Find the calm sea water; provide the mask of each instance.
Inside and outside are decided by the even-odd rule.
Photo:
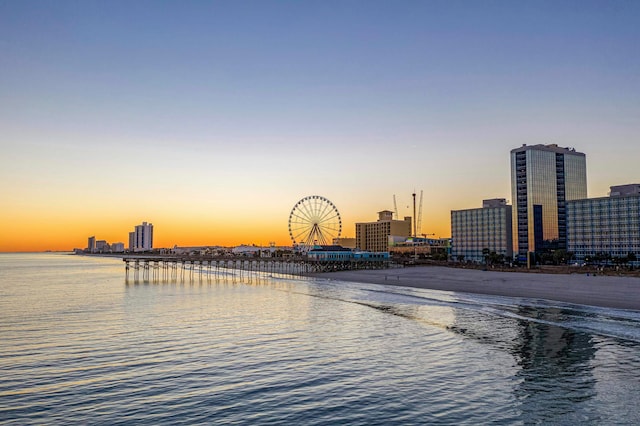
[[[57,254],[1,254],[0,263],[0,423],[5,424],[229,424],[520,424],[543,423],[570,424],[640,424],[640,313],[532,300],[492,297],[321,280],[230,274],[172,282],[126,282],[122,261]]]

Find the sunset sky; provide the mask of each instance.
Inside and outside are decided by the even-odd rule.
[[[86,246],[88,236],[126,244],[129,230],[143,221],[154,223],[155,247],[182,245],[290,244],[286,223],[292,206],[304,196],[318,194],[332,200],[343,217],[343,237],[355,236],[354,222],[375,220],[377,210],[392,209],[396,193],[400,216],[410,215],[411,192],[424,190],[422,232],[450,237],[450,210],[480,207],[483,198],[510,198],[509,151],[524,144],[554,143],[586,153],[589,197],[606,196],[610,185],[640,182],[640,2],[636,1],[140,1],[0,1],[0,251],[63,250]]]

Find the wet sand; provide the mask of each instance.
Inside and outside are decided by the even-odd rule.
[[[626,309],[640,310],[640,278],[634,277],[595,276],[584,273],[568,274],[554,274],[515,272],[502,272],[429,266],[395,269],[346,271],[312,274],[315,277],[355,282],[413,287],[436,290],[552,300],[579,304]]]

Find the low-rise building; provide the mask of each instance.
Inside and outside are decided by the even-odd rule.
[[[311,249],[307,252],[307,257],[309,260],[320,261],[350,261],[353,257],[353,253],[351,249],[345,248],[341,246],[335,245],[329,246],[316,246]]]
[[[483,200],[483,208],[451,211],[452,253],[453,260],[464,260],[478,262],[482,262],[488,254],[494,252],[498,256],[502,255],[505,260],[511,260],[513,256],[512,206],[508,205],[505,199]]]
[[[269,257],[277,257],[276,253],[283,250],[273,245],[266,247],[262,246],[250,245],[241,245],[231,248],[231,254],[239,256],[249,256],[266,258]]]
[[[99,240],[95,242],[95,247],[97,252],[100,253],[107,253],[111,251],[111,247],[110,246],[107,242],[106,240]]]
[[[174,247],[169,251],[173,254],[180,255],[195,255],[210,256],[215,255],[219,256],[226,255],[231,255],[231,250],[233,249],[219,246],[180,246],[174,245]]]
[[[389,252],[375,252],[355,250],[356,251],[340,246],[333,245],[329,246],[316,246],[307,252],[307,259],[322,262],[343,262],[364,260],[365,261],[384,261],[389,259]]]
[[[447,238],[405,237],[397,237],[389,236],[389,251],[395,255],[410,255],[427,256],[437,254],[444,255],[448,257],[451,253],[451,239]]]
[[[338,238],[333,239],[333,245],[336,245],[341,246],[347,248],[354,249],[357,247],[356,238],[342,237]]]
[[[626,259],[636,265],[640,256],[640,184],[612,186],[608,197],[575,200],[567,202],[567,251],[573,253],[576,260],[583,261],[605,256],[611,258]]]
[[[111,243],[111,251],[114,253],[121,253],[125,251],[125,247],[124,243],[121,242]]]

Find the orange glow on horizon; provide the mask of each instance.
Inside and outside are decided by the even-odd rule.
[[[75,248],[86,249],[88,237],[95,236],[97,240],[106,240],[109,244],[120,242],[128,248],[128,234],[142,220],[132,220],[128,218],[112,219],[108,222],[103,218],[63,216],[39,222],[35,217],[19,220],[15,217],[9,222],[3,217],[4,223],[15,223],[13,227],[3,229],[0,241],[0,252],[70,251]],[[243,244],[265,246],[273,242],[278,246],[290,246],[291,242],[288,232],[286,219],[274,220],[270,218],[248,222],[244,220],[224,223],[217,221],[206,222],[171,220],[166,219],[155,222],[151,217],[144,220],[154,224],[154,248],[171,248],[175,246],[219,246],[230,247]],[[435,237],[449,237],[449,213],[438,216],[429,218],[428,232],[426,222],[423,218],[423,233],[436,233]],[[355,222],[367,222],[376,220],[375,211],[355,218],[350,215],[346,221],[343,215],[342,237],[355,237]],[[436,223],[445,225],[433,227]]]

